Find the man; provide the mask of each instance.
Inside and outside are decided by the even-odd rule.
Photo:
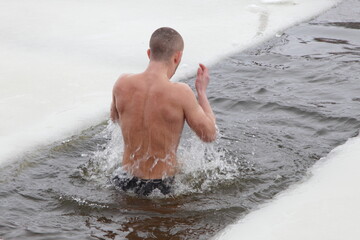
[[[165,27],[156,30],[152,35],[150,41],[150,48],[147,52],[150,62],[144,73],[123,75],[116,82],[113,89],[113,100],[111,108],[111,118],[114,122],[118,122],[121,128],[124,141],[123,169],[132,176],[128,178],[114,177],[115,184],[126,190],[133,189],[137,194],[147,195],[157,187],[164,194],[169,194],[173,177],[177,171],[176,154],[185,119],[193,131],[205,142],[215,141],[216,135],[215,117],[207,98],[206,91],[209,81],[208,69],[200,63],[197,73],[197,78],[195,84],[198,96],[198,101],[191,89],[187,84],[168,81],[174,74],[181,60],[184,44],[181,35],[173,29]]]

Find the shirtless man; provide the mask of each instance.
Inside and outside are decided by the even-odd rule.
[[[201,140],[208,142],[214,141],[216,137],[215,117],[207,98],[206,91],[209,81],[208,69],[200,63],[197,73],[197,78],[195,84],[198,96],[198,101],[191,89],[187,84],[168,81],[174,74],[181,60],[184,44],[181,35],[173,29],[164,27],[156,30],[152,35],[150,41],[150,48],[147,52],[150,62],[144,73],[123,75],[116,81],[113,90],[113,101],[111,107],[111,118],[114,122],[118,122],[121,128],[124,142],[123,169],[132,176],[128,178],[115,177],[114,182],[124,190],[133,189],[137,194],[147,195],[157,187],[164,194],[169,193],[173,177],[177,171],[176,153],[185,121],[186,120],[191,129],[198,135]]]

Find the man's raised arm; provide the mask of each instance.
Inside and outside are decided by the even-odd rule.
[[[216,120],[214,114],[207,98],[206,91],[209,82],[209,78],[208,69],[201,63],[197,73],[197,78],[195,84],[196,89],[198,94],[198,102],[195,96],[191,89],[188,87],[185,93],[184,106],[184,111],[186,120],[192,130],[194,130],[201,140],[208,142],[214,141],[216,138]]]

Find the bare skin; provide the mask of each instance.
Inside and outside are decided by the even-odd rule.
[[[216,135],[215,117],[207,98],[206,91],[209,81],[208,69],[200,63],[195,84],[198,95],[198,101],[189,85],[182,83],[169,82],[181,60],[182,52],[176,52],[168,62],[151,60],[151,51],[147,50],[150,61],[148,68],[142,73],[130,75],[123,75],[116,82],[113,89],[113,100],[111,108],[111,118],[114,122],[118,122],[122,130],[124,142],[123,168],[134,176],[143,179],[161,179],[165,177],[174,176],[178,170],[178,166],[176,158],[176,153],[185,121],[186,120],[191,129],[205,142],[215,141]]]

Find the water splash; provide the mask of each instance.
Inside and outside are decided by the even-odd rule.
[[[218,148],[217,140],[215,143],[204,143],[195,136],[185,139],[179,147],[178,154],[178,160],[181,166],[181,171],[177,178],[177,191],[182,194],[191,193],[200,193],[210,191],[215,187],[217,187],[221,182],[232,179],[238,176],[239,172],[234,160],[229,157],[224,149]]]
[[[239,165],[241,161],[228,153],[225,149],[221,148],[219,143],[219,139],[213,143],[204,143],[197,137],[193,134],[185,134],[179,146],[177,157],[180,167],[180,172],[176,175],[174,185],[174,195],[181,195],[193,193],[202,193],[210,191],[218,186],[239,177],[241,173]],[[101,138],[108,139],[105,143],[99,146],[99,150],[93,153],[87,162],[79,167],[82,178],[89,181],[95,181],[101,184],[109,184],[109,179],[117,175],[123,175],[124,172],[121,167],[123,150],[124,145],[120,128],[118,125],[109,121],[106,128],[99,134]],[[155,191],[151,196],[159,197]]]
[[[99,150],[95,151],[87,162],[79,167],[81,176],[86,180],[95,181],[103,183],[112,176],[114,172],[120,168],[122,162],[122,158],[123,150],[124,145],[120,128],[118,125],[113,123],[109,121],[106,128],[98,134],[100,138],[106,139],[107,141],[99,146]]]

